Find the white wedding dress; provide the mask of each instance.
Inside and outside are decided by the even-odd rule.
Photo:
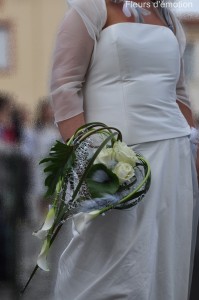
[[[70,118],[84,111],[86,122],[100,121],[120,129],[125,142],[143,155],[150,162],[152,174],[151,187],[144,199],[135,207],[124,210],[113,210],[85,225],[83,231],[78,231],[76,225],[76,217],[73,221],[73,237],[60,258],[54,299],[63,300],[188,300],[189,282],[191,274],[196,222],[197,188],[195,167],[189,139],[190,129],[177,104],[176,99],[189,106],[185,87],[182,56],[184,48],[182,30],[180,24],[172,14],[178,37],[168,27],[143,23],[117,23],[102,30],[106,17],[106,9],[105,2],[101,0],[77,0],[71,1],[72,9],[66,14],[59,31],[54,56],[51,84],[51,94],[57,122]],[[67,31],[67,25],[72,27]]]

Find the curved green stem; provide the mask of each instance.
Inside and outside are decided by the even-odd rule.
[[[102,123],[98,122],[92,122],[94,123],[89,123],[84,125],[78,129],[75,133],[70,139],[67,143],[69,145],[73,142],[75,141],[75,144],[82,142],[84,140],[91,135],[92,135],[98,132],[108,130],[110,135],[111,134],[113,130],[117,132],[118,132],[118,139],[121,140],[122,140],[122,135],[120,131],[117,128],[108,126]],[[96,128],[95,127],[101,127],[97,129]],[[85,132],[86,128],[88,131]],[[92,129],[94,130],[91,129],[94,128],[96,129]],[[82,135],[81,133],[82,131]]]

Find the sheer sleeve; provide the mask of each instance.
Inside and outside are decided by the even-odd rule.
[[[66,13],[61,23],[57,33],[54,51],[53,50],[52,65],[52,69],[50,81],[50,98],[54,112],[55,122],[57,123],[75,116],[83,112],[83,103],[82,88],[88,67],[92,60],[93,53],[100,31],[105,23],[106,17],[103,10],[99,4],[101,1],[95,0],[95,6],[87,5],[88,1],[91,5],[92,0],[69,0],[70,8]]]
[[[79,14],[84,22],[90,36],[95,40],[97,40],[99,36],[99,34],[106,21],[107,17],[107,12],[105,0],[67,0],[68,3],[70,7],[74,8]]]
[[[176,33],[176,37],[177,39],[179,44],[179,48],[181,56],[181,61],[180,74],[176,87],[176,96],[177,100],[181,102],[188,107],[191,108],[191,103],[190,103],[188,91],[185,77],[184,66],[184,57],[183,57],[186,45],[186,37],[182,26],[176,15],[171,11],[170,10],[170,15],[174,25]]]
[[[181,61],[181,67],[179,79],[176,86],[176,99],[181,102],[189,108],[191,109],[191,104],[189,98],[187,86],[185,78],[184,67],[184,60],[182,56]]]

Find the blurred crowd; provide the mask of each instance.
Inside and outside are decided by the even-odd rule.
[[[14,266],[16,263],[15,259],[17,227],[20,221],[38,227],[43,220],[44,215],[48,209],[49,201],[45,196],[45,189],[43,171],[43,166],[39,165],[39,161],[44,157],[48,155],[49,150],[56,140],[61,139],[57,128],[54,123],[53,115],[49,99],[45,98],[40,99],[36,108],[35,112],[31,114],[28,108],[18,104],[14,96],[6,92],[1,91],[0,94],[0,245],[0,282],[9,280],[15,283],[16,279],[13,274]]]

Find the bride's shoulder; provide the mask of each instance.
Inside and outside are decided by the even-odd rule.
[[[106,0],[67,0],[69,7],[69,9],[75,9],[78,13],[82,19],[87,29],[90,36],[94,39],[98,39],[100,32],[104,26],[106,22],[107,16]]]
[[[97,38],[99,34],[106,22],[107,16],[107,8],[106,1],[108,0],[67,0],[69,7],[75,9],[79,14],[84,22],[86,26],[89,31],[90,36],[92,31],[94,33]]]

